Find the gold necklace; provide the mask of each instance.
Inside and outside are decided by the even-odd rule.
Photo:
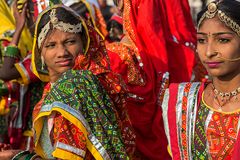
[[[218,111],[219,110],[222,111],[222,107],[226,105],[234,96],[236,101],[237,100],[237,96],[240,92],[240,87],[239,87],[231,92],[225,92],[225,93],[218,90],[217,90],[213,84],[212,82],[212,89],[214,90],[212,90],[214,94],[214,98],[217,102],[217,104],[219,107]],[[220,101],[218,97],[219,95],[221,98],[221,102],[223,103],[220,103]]]
[[[213,83],[212,84],[213,91],[216,97],[217,96],[219,95],[222,99],[229,99],[233,97],[234,97],[238,98],[235,96],[239,95],[237,94],[240,93],[240,87],[239,87],[234,90],[230,92],[222,92],[216,89]]]

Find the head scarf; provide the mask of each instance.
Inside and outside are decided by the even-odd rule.
[[[115,21],[122,25],[123,25],[123,18],[120,16],[116,14],[115,14],[111,17],[110,21]]]
[[[84,31],[87,37],[87,42],[85,48],[84,46],[85,51],[84,53],[85,55],[88,51],[90,41],[88,33],[88,29],[84,21],[81,17],[76,14],[75,13],[74,11],[67,7],[63,5],[59,4],[60,5],[55,5],[47,9],[40,14],[37,20],[35,30],[34,38],[33,43],[32,60],[32,68],[33,72],[38,78],[44,82],[48,82],[49,81],[49,77],[47,69],[45,68],[42,69],[41,54],[42,53],[39,53],[38,43],[38,39],[39,35],[37,35],[37,31],[39,26],[38,26],[43,16],[44,15],[49,11],[56,8],[60,7],[64,8],[68,11],[72,12],[73,16],[76,16],[79,20],[80,23],[81,21],[82,28]]]
[[[146,54],[147,52],[147,56],[151,61],[155,70],[156,74],[161,74],[166,72],[170,72],[172,82],[176,82],[189,81],[192,74],[192,70],[194,62],[194,52],[193,47],[196,43],[196,31],[193,24],[190,12],[190,9],[187,0],[180,1],[170,0],[167,1],[161,0],[141,1],[137,0],[132,1],[130,0],[124,0],[123,25],[127,33],[127,34],[138,49],[141,57],[144,62],[144,56],[142,52]],[[185,69],[180,69],[179,66],[181,66]]]
[[[90,17],[90,20],[94,28],[102,37],[103,38],[107,35],[106,24],[103,17],[101,11],[94,5],[96,4],[93,4],[85,0],[62,0],[63,4],[69,7],[72,7],[70,6],[78,3],[83,3],[87,9],[89,17]]]
[[[199,20],[198,25],[198,30],[204,20],[206,19],[210,19],[216,17],[228,27],[232,29],[239,37],[240,35],[240,26],[236,21],[235,19],[230,16],[223,10],[219,9],[219,4],[223,1],[215,1],[208,4],[207,9],[203,14]]]
[[[119,124],[127,150],[132,153],[135,147],[134,139],[135,141],[135,136],[133,131],[126,111],[124,97],[126,89],[119,75],[115,74],[111,72],[110,67],[108,55],[106,50],[104,41],[100,34],[92,27],[90,25],[86,25],[82,19],[80,18],[83,28],[85,31],[87,36],[88,42],[85,48],[85,52],[77,57],[75,61],[75,65],[72,69],[79,70],[89,70],[95,75],[96,75],[113,101],[115,105],[117,112],[118,118],[120,119]],[[51,9],[59,7],[64,7],[61,5],[56,5],[42,13],[37,22],[36,26],[34,42],[34,47],[32,59],[33,69],[34,73],[43,81],[48,81],[49,79],[48,74],[44,74],[37,69],[40,68],[41,64],[37,63],[40,59],[39,54],[36,54],[37,40],[38,37],[37,32],[38,24],[42,16]]]

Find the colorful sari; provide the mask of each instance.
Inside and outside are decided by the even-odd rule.
[[[113,72],[110,68],[110,64],[108,54],[106,50],[104,41],[101,36],[95,29],[88,25],[88,34],[91,42],[88,50],[85,55],[80,55],[76,58],[74,69],[77,70],[89,70],[95,75],[96,75],[112,100],[116,109],[116,113],[115,113],[118,117],[118,123],[120,127],[122,132],[123,140],[127,149],[129,155],[132,155],[135,150],[135,140],[136,136],[129,118],[128,113],[126,107],[126,93],[127,91],[126,86],[120,75]]]
[[[49,117],[51,112],[58,110],[59,112],[51,123],[52,123],[60,130],[64,130],[67,132],[61,133],[62,136],[72,138],[65,141],[70,148],[75,148],[74,151],[69,151],[66,153],[65,149],[57,148],[53,142],[58,142],[59,137],[54,134],[50,134],[42,133],[40,129],[36,127],[36,152],[43,157],[50,157],[52,152],[54,157],[64,158],[66,156],[80,159],[84,157],[88,157],[89,153],[96,159],[127,159],[134,152],[135,144],[135,136],[125,108],[125,98],[124,100],[125,89],[120,77],[116,74],[112,73],[109,67],[108,58],[102,37],[99,34],[93,27],[87,26],[83,20],[79,17],[82,23],[83,28],[86,33],[87,41],[84,54],[81,54],[76,58],[75,65],[70,73],[60,79],[58,85],[63,85],[67,82],[69,85],[62,88],[55,84],[50,89],[50,85],[46,86],[45,92],[42,99],[37,106],[33,116],[35,120],[36,126],[41,128],[48,126],[42,119],[46,119],[44,116]],[[75,117],[76,114],[66,117],[65,111],[53,108],[47,112],[47,115],[41,114],[40,110],[44,108],[45,102],[49,104],[55,105],[55,101],[60,102],[69,108],[77,108],[77,114],[82,116]],[[34,74],[38,76],[41,80],[46,81],[50,78],[46,73],[42,72],[38,62],[39,57],[37,52],[33,52],[32,64]],[[84,137],[81,139],[75,136],[69,136],[68,132],[72,130],[71,127]],[[50,93],[53,94],[57,88],[61,90],[57,96],[48,101],[46,99]],[[46,142],[52,142],[52,144],[46,145],[56,147],[53,149],[44,150],[44,147],[40,147]],[[74,104],[65,98],[65,90],[68,94],[70,100],[74,99],[81,102]],[[65,124],[70,127],[58,126],[58,124]],[[97,75],[98,80],[93,80],[91,79]],[[90,88],[93,84],[98,89]],[[46,135],[48,136],[41,139],[41,135]],[[98,79],[103,87],[102,89],[99,85]],[[58,5],[55,8],[64,6]],[[83,89],[80,85],[86,86]],[[100,126],[99,123],[105,123]],[[60,108],[59,104],[56,108]],[[94,115],[86,115],[92,113]],[[65,122],[67,118],[69,122]],[[80,98],[84,95],[83,99]],[[38,120],[39,115],[41,118]],[[103,108],[100,106],[106,106]],[[80,142],[77,144],[74,142]],[[81,93],[76,93],[81,91]]]
[[[177,82],[190,81],[195,63],[194,46],[196,42],[195,28],[192,23],[189,6],[187,1],[174,1],[152,0],[148,1],[132,0],[124,0],[123,25],[126,36],[131,43],[127,44],[124,42],[108,44],[107,48],[109,51],[110,62],[112,70],[122,75],[124,80],[127,85],[129,91],[127,103],[127,109],[137,135],[137,148],[147,159],[170,159],[167,152],[167,142],[163,127],[161,106],[161,101],[163,97],[164,90],[168,87],[169,82]]]
[[[65,73],[58,81],[51,86],[48,84],[45,89],[42,99],[35,107],[33,115],[35,135],[35,150],[37,154],[46,159],[56,158],[67,159],[84,159],[88,151],[96,159],[128,159],[127,153],[125,151],[124,144],[121,138],[121,133],[118,127],[118,122],[113,109],[113,104],[110,98],[104,90],[95,76],[89,71],[78,71],[70,70]]]
[[[162,106],[165,129],[173,159],[178,159],[176,160],[185,159],[192,159],[196,160],[201,159],[218,159],[231,160],[238,156],[240,139],[239,140],[240,118],[240,110],[232,113],[220,112],[215,110],[206,104],[203,99],[203,92],[205,85],[204,83],[181,83],[179,84],[171,84],[169,90],[166,90]]]

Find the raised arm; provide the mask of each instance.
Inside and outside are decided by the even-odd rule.
[[[1,68],[0,69],[0,79],[6,81],[14,79],[20,78],[20,75],[14,65],[19,57],[20,53],[19,52],[18,46],[19,40],[25,24],[26,20],[26,10],[27,6],[26,2],[23,6],[23,8],[22,12],[19,12],[18,8],[17,10],[17,1],[15,1],[13,7],[15,20],[16,22],[16,27],[15,32],[13,36],[12,40],[10,43],[6,48],[4,52],[4,60]]]

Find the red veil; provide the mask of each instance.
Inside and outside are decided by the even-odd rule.
[[[137,135],[137,149],[144,155],[145,159],[158,160],[163,159],[165,160],[170,158],[167,152],[167,141],[164,132],[161,107],[157,103],[159,89],[162,84],[164,73],[169,72],[170,74],[170,82],[177,82],[190,81],[195,62],[194,57],[194,51],[196,40],[196,35],[194,26],[192,22],[188,1],[184,0],[180,1],[176,0],[124,0],[123,25],[126,31],[126,35],[131,42],[131,46],[124,43],[117,43],[109,44],[108,47],[112,70],[121,74],[127,85],[130,93],[134,95],[126,101],[129,114]],[[137,58],[141,56],[141,60]]]
[[[132,10],[131,14],[133,22],[132,25],[135,31],[136,35],[136,44],[140,51],[146,52],[152,61],[154,67],[156,72],[161,72],[162,73],[166,71],[170,72],[170,82],[178,82],[189,81],[192,75],[192,71],[195,64],[194,56],[195,52],[194,51],[196,43],[196,31],[192,19],[190,12],[190,8],[187,0],[143,0],[132,0]]]

